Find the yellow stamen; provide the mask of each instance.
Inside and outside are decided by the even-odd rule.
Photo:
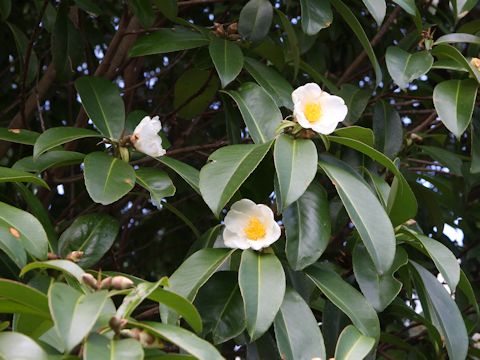
[[[304,114],[307,120],[311,123],[318,121],[322,114],[322,109],[320,104],[318,103],[307,103],[304,110]]]
[[[264,237],[266,233],[266,229],[264,224],[256,217],[251,217],[249,220],[248,225],[244,228],[244,232],[247,238],[251,240],[257,240]]]

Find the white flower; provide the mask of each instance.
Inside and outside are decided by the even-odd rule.
[[[299,124],[304,128],[310,129],[322,134],[329,134],[333,132],[337,126],[339,122],[343,121],[348,113],[348,109],[344,101],[341,97],[331,95],[323,90],[315,83],[309,83],[294,90],[292,94],[292,98],[294,105],[294,117]]]
[[[162,145],[162,140],[158,133],[161,129],[161,123],[158,116],[151,118],[149,116],[145,116],[140,122],[135,129],[133,134],[130,139],[132,143],[137,150],[146,154],[150,156],[155,157],[163,156],[166,152]]]
[[[257,250],[267,247],[279,239],[281,232],[280,226],[275,222],[273,213],[271,209],[265,205],[261,204],[256,204],[252,201],[247,199],[243,199],[236,202],[232,205],[230,210],[227,214],[224,221],[225,227],[223,234],[223,238],[226,246],[232,248],[246,249],[250,248]]]

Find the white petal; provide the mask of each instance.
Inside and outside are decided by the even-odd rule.
[[[312,128],[312,123],[309,122],[306,118],[303,112],[304,111],[294,111],[294,116],[297,122],[304,128],[308,129]]]
[[[247,239],[242,237],[226,228],[225,228],[223,233],[223,237],[224,241],[226,247],[232,248],[247,249],[251,246],[250,245]]]
[[[165,155],[166,151],[162,146],[162,140],[160,136],[156,135],[154,136],[137,136],[137,140],[134,145],[137,150],[148,155],[153,157],[157,157]]]
[[[137,126],[134,131],[134,134],[140,137],[148,136],[157,135],[158,133],[161,129],[161,123],[158,116],[151,118],[149,116],[145,116]]]
[[[312,101],[322,95],[322,91],[318,84],[314,83],[308,83],[304,85],[299,87],[292,92],[292,99],[295,105],[296,106],[299,102],[303,101],[304,103]]]
[[[273,212],[270,207],[267,206],[263,204],[257,204],[256,207],[257,213],[262,222],[266,225],[271,222],[274,221],[274,216]]]
[[[322,96],[320,101],[322,109],[322,118],[326,118],[332,122],[339,122],[344,120],[348,112],[348,109],[343,99],[337,96],[328,95],[326,96]]]
[[[314,124],[313,123],[312,129],[316,132],[324,135],[328,135],[334,132],[338,125],[338,122],[326,122],[320,121]]]
[[[226,228],[227,228],[231,231],[236,233],[240,235],[243,235],[243,230],[249,221],[250,215],[236,210],[234,209],[230,209],[226,215],[224,221]]]
[[[232,204],[231,209],[234,210],[239,211],[237,212],[247,213],[249,212],[256,207],[256,204],[252,201],[248,199],[242,199]]]

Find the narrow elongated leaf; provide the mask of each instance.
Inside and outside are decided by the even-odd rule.
[[[353,252],[353,266],[356,280],[358,283],[362,292],[376,311],[381,312],[393,301],[400,291],[402,286],[401,282],[394,278],[393,274],[401,267],[408,263],[408,258],[407,253],[401,248],[397,248],[396,255],[391,268],[385,274],[380,275],[376,272],[375,267],[365,247],[358,243]]]
[[[17,169],[6,167],[0,167],[0,183],[7,182],[19,182],[21,183],[26,182],[36,184],[41,186],[49,190],[48,184],[41,178],[31,174]]]
[[[187,352],[193,355],[200,360],[222,360],[224,359],[215,347],[206,341],[198,337],[194,334],[180,327],[156,322],[141,322],[129,321],[129,325],[143,329],[154,335],[166,340],[178,346]]]
[[[285,292],[285,275],[281,263],[275,255],[270,253],[260,253],[250,250],[245,250],[242,254],[238,281],[244,302],[247,326],[247,331],[252,341],[256,340],[268,330],[273,322],[278,311],[282,303]]]
[[[393,0],[393,2],[397,4],[410,15],[415,16],[417,11],[417,9],[415,4],[415,0]]]
[[[4,203],[0,202],[0,228],[6,229],[16,240],[20,242],[28,253],[38,260],[46,259],[48,247],[48,238],[40,222],[33,216],[29,213]]]
[[[11,167],[18,170],[34,172],[38,173],[42,172],[47,169],[75,164],[79,164],[83,162],[85,156],[86,155],[78,152],[68,151],[49,151],[35,159],[31,156],[26,157],[19,160]]]
[[[86,336],[94,325],[108,297],[108,291],[100,291],[84,295],[67,285],[62,283],[55,283],[50,287],[48,296],[50,311],[53,318],[56,330],[62,341],[64,347],[69,353]]]
[[[388,70],[392,78],[401,89],[407,88],[409,83],[423,75],[429,71],[433,64],[434,59],[433,58],[428,51],[423,51],[412,54],[405,51],[398,46],[390,46],[386,52],[386,62]]]
[[[375,339],[371,337],[366,336],[362,334],[353,326],[349,324],[342,332],[339,337],[335,351],[335,360],[360,360],[365,358],[371,350],[375,343]]]
[[[270,66],[265,65],[255,59],[246,57],[244,67],[258,83],[274,100],[278,107],[284,106],[289,109],[293,110],[293,103],[291,96],[293,89],[289,82],[284,79],[279,73]]]
[[[83,251],[83,256],[78,260],[77,264],[82,267],[87,268],[96,264],[111,247],[120,229],[120,224],[116,219],[106,214],[100,213],[93,213],[77,217],[70,227],[63,232],[59,239],[58,250],[60,255],[65,258],[71,251]]]
[[[364,335],[372,337],[378,340],[380,333],[380,327],[378,318],[376,313],[372,306],[367,301],[356,289],[346,282],[336,273],[320,266],[312,265],[305,270],[306,274],[330,301],[335,305],[351,319],[353,323]]]
[[[236,78],[242,69],[244,60],[242,51],[240,47],[231,41],[226,39],[216,38],[211,41],[209,48],[209,52],[216,69],[221,81],[222,87],[225,87]]]
[[[379,274],[383,274],[390,269],[395,255],[395,238],[392,224],[384,209],[363,179],[350,167],[345,163],[330,156],[321,156],[320,165],[334,183],[345,207],[372,259]]]
[[[315,358],[326,359],[324,341],[317,322],[313,314],[308,305],[299,294],[292,289],[287,289],[281,306],[274,320],[276,338],[281,358],[286,360],[307,359],[311,359]]]
[[[324,251],[329,243],[331,231],[331,227],[329,207],[327,196],[325,190],[318,184],[312,183],[304,194],[294,203],[285,209],[282,220],[285,226],[286,238],[286,253],[289,264],[295,270],[301,270],[317,261]]]
[[[237,273],[232,271],[222,271],[213,275],[207,283],[200,290],[195,303],[201,313],[205,327],[204,334],[211,334],[214,344],[221,344],[239,335],[245,328],[245,312],[239,286],[237,280]]]
[[[94,152],[89,154],[85,157],[84,166],[85,185],[88,192],[93,201],[106,205],[114,202],[118,200],[130,191],[134,187],[135,181],[135,171],[129,164],[117,158],[113,157],[101,152]]]
[[[303,32],[308,35],[313,35],[317,34],[320,30],[324,28],[329,27],[333,19],[333,16],[330,4],[327,0],[300,0],[301,10],[301,23]]]
[[[375,147],[389,158],[393,158],[400,151],[403,141],[403,126],[398,112],[391,106],[384,101],[380,101],[375,104],[373,119],[373,128],[375,135]]]
[[[367,8],[368,10],[375,20],[378,26],[381,26],[386,14],[386,4],[385,0],[363,0],[363,2]]]
[[[254,42],[258,42],[264,38],[268,34],[271,24],[273,16],[273,8],[269,0],[250,0],[241,10],[239,19],[238,28],[238,33],[248,40]]]
[[[472,158],[470,170],[471,173],[476,174],[480,172],[480,119],[472,119],[471,136],[471,148]]]
[[[437,44],[448,43],[470,43],[480,45],[480,37],[478,36],[466,33],[454,33],[450,34],[447,34],[439,37],[435,42],[436,46]]]
[[[46,352],[33,340],[24,334],[13,332],[0,332],[0,356],[2,359],[17,360],[48,360],[49,358]]]
[[[469,62],[462,54],[458,49],[448,44],[444,43],[436,46],[432,49],[432,55],[433,55],[441,59],[451,60],[459,66],[469,72],[472,77],[480,84],[480,71]]]
[[[133,290],[124,298],[122,303],[119,307],[116,313],[116,317],[121,318],[128,318],[133,312],[144,300],[148,298],[150,294],[154,292],[162,283],[164,279],[160,279],[160,280],[154,283],[144,282],[137,284]]]
[[[436,86],[433,93],[433,100],[435,108],[441,120],[447,128],[450,131],[459,139],[468,126],[472,117],[478,86],[477,82],[468,78],[467,80],[448,80],[441,83]]]
[[[81,98],[83,107],[101,134],[110,139],[118,140],[123,132],[125,123],[125,108],[117,86],[111,82],[103,78],[88,76],[79,78],[75,82],[75,86]]]
[[[49,310],[47,297],[39,291],[29,286],[22,283],[6,279],[0,279],[0,292],[2,300],[7,300],[12,303],[17,304],[30,311],[28,312],[44,319],[51,319]],[[4,307],[2,312],[7,312]],[[17,312],[14,308],[12,312]]]
[[[364,49],[368,56],[373,66],[375,72],[376,82],[377,86],[382,80],[382,72],[379,64],[369,40],[362,27],[358,20],[352,12],[349,7],[344,4],[341,0],[329,0],[335,8],[340,14],[345,21],[351,28],[359,40]]]
[[[274,157],[276,171],[281,197],[281,207],[280,211],[299,199],[299,198],[305,191],[316,175],[318,158],[317,151],[314,143],[308,139],[295,139],[287,135],[280,135],[275,142]]]
[[[16,129],[0,128],[0,140],[4,140],[6,141],[28,145],[34,145],[36,141],[40,134],[37,132],[24,129]]]
[[[425,290],[424,295],[429,304],[422,303],[423,309],[427,308],[432,311],[435,326],[445,340],[448,353],[450,359],[455,360],[465,359],[467,355],[468,345],[468,336],[462,316],[456,304],[442,285],[433,275],[420,265],[412,261],[411,262],[416,271]]]
[[[170,178],[166,173],[161,170],[154,168],[140,168],[135,171],[136,175],[137,183],[144,188],[150,192],[151,200],[154,205],[158,208],[162,207],[161,206],[161,200],[166,197],[173,196],[175,193],[176,189],[172,182]]]
[[[275,132],[283,117],[275,102],[265,90],[259,86],[253,83],[245,83],[236,91],[228,91],[227,93],[234,99],[238,106],[250,134],[255,143],[259,144],[267,142],[275,137]]]
[[[334,133],[342,138],[346,138],[356,140],[370,147],[374,147],[375,140],[374,137],[374,133],[371,129],[358,126],[347,126],[349,127],[337,128]]]
[[[37,139],[34,146],[34,160],[38,159],[39,156],[47,151],[65,143],[79,139],[83,138],[96,137],[101,138],[102,136],[97,132],[92,130],[80,128],[70,127],[55,127],[47,130],[40,135]]]
[[[200,190],[204,200],[217,217],[223,208],[243,183],[255,169],[265,156],[273,142],[269,142],[261,145],[234,145],[221,148],[210,155],[208,163],[200,170]]]
[[[122,360],[144,360],[144,353],[142,345],[137,340],[133,339],[112,340],[102,335],[93,332],[88,338],[83,350],[83,359],[86,360],[109,359]]]
[[[82,275],[86,272],[73,262],[68,260],[48,260],[50,261],[36,262],[32,262],[28,264],[21,270],[20,277],[24,276],[28,272],[35,269],[50,269],[60,271],[71,276],[76,279],[80,282],[82,281]]]
[[[7,22],[7,26],[8,25],[13,35],[15,42],[18,54],[18,58],[20,66],[21,71],[21,75],[20,79],[22,79],[25,71],[24,66],[26,58],[26,54],[29,43],[29,38],[16,26],[11,23]],[[38,69],[38,58],[34,50],[31,50],[31,52],[29,60],[28,71],[26,75],[26,80],[27,84],[31,83],[34,79],[37,73]]]
[[[296,79],[300,65],[300,45],[295,30],[292,25],[290,21],[284,13],[278,10],[276,10],[278,16],[279,16],[282,27],[286,34],[286,38],[285,39],[288,50],[287,61],[293,62],[293,69],[294,71],[293,78]]]
[[[200,195],[199,179],[200,173],[198,170],[191,166],[173,158],[168,157],[164,156],[156,159],[160,162],[167,166],[174,171],[188,183],[192,188],[194,190]]]
[[[130,51],[130,56],[134,57],[141,56],[166,53],[196,48],[207,45],[209,41],[206,37],[199,33],[183,27],[179,27],[172,29],[161,29],[148,35],[139,38],[135,43]]]

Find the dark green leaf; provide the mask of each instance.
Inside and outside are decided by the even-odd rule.
[[[0,0],[0,21],[4,21],[9,17],[11,10],[11,0]]]
[[[196,169],[191,166],[173,158],[168,157],[164,155],[163,157],[157,158],[157,160],[167,166],[174,171],[188,183],[192,188],[194,190],[199,194],[200,194],[199,180],[199,176],[200,172]]]
[[[86,272],[73,262],[68,260],[48,260],[50,261],[36,262],[32,262],[25,266],[21,271],[20,276],[24,276],[28,272],[34,269],[51,269],[63,272],[75,278],[78,282],[82,282],[82,275]]]
[[[142,282],[136,285],[134,289],[124,298],[122,304],[118,308],[115,316],[119,318],[129,318],[135,309],[155,291],[162,283],[164,279],[160,279],[160,280],[154,283],[148,282]]]
[[[177,0],[156,0],[154,1],[157,7],[163,15],[164,15],[169,19],[174,19],[177,15],[178,11],[178,7]]]
[[[434,58],[426,51],[417,52],[413,54],[411,54],[405,51],[398,46],[390,46],[386,52],[386,62],[388,70],[392,78],[401,89],[404,89],[408,87],[409,83],[427,73],[432,66]]]
[[[301,10],[301,23],[303,32],[309,35],[314,35],[318,33],[321,29],[329,27],[333,20],[333,16],[330,4],[327,0],[300,0]]]
[[[468,71],[473,78],[480,84],[480,71],[473,66],[469,61],[467,61],[460,51],[456,48],[450,45],[444,43],[438,45],[434,47],[431,54],[442,59],[452,60],[454,62],[459,66]]]
[[[250,0],[243,8],[240,13],[238,28],[238,33],[248,40],[254,42],[258,42],[264,38],[268,34],[271,24],[273,16],[273,8],[269,0]]]
[[[36,176],[24,171],[12,168],[0,166],[0,183],[7,182],[19,182],[21,183],[26,182],[36,184],[41,186],[49,190],[49,187],[45,181],[39,177]]]
[[[144,28],[148,28],[152,26],[155,20],[155,13],[153,12],[152,5],[150,0],[127,0],[134,14],[138,19],[140,23]]]
[[[480,172],[480,119],[476,118],[472,119],[471,139],[472,159],[471,163],[470,172],[475,174]]]
[[[371,337],[366,336],[362,334],[353,326],[349,325],[344,329],[340,335],[335,351],[335,360],[360,360],[365,358],[371,350],[375,344],[375,339]]]
[[[20,81],[23,82],[23,78],[25,70],[24,67],[28,45],[30,40],[19,28],[12,24],[7,22],[8,26],[9,26],[15,40],[15,44],[16,44],[21,71]],[[38,59],[36,55],[35,51],[32,50],[29,58],[28,71],[25,79],[27,84],[33,81],[37,73],[38,67]]]
[[[83,359],[86,360],[112,359],[119,360],[144,360],[144,353],[142,345],[134,339],[113,340],[97,333],[93,333],[88,338],[83,349]]]
[[[42,155],[41,155],[36,159],[32,156],[25,157],[17,161],[12,167],[18,170],[28,171],[33,172],[39,173],[51,168],[70,165],[75,164],[79,164],[83,162],[85,156],[86,155],[78,152],[68,151],[50,151]]]
[[[380,27],[385,17],[386,13],[386,4],[385,0],[363,0],[363,2],[367,8],[368,10],[375,20],[378,26]]]
[[[4,252],[19,268],[25,267],[27,260],[27,255],[25,250],[21,243],[20,244],[17,240],[7,228],[0,228],[0,250]]]
[[[0,292],[2,300],[6,300],[13,304],[17,304],[23,308],[23,311],[18,311],[19,312],[28,312],[44,319],[50,319],[50,315],[47,297],[39,291],[31,287],[21,283],[6,279],[0,279]],[[3,312],[7,312],[4,307]],[[13,312],[17,312],[13,307]]]
[[[348,109],[348,113],[346,117],[343,121],[344,124],[350,125],[355,123],[359,120],[363,113],[367,105],[371,95],[371,91],[366,89],[361,89],[353,85],[346,84],[342,86],[340,91],[337,95],[343,98]]]
[[[77,6],[87,12],[91,14],[98,15],[100,15],[102,12],[101,8],[92,0],[74,0]]]
[[[16,129],[0,128],[0,140],[3,140],[15,143],[30,145],[34,145],[36,141],[40,134],[40,133],[24,129]]]
[[[223,39],[216,37],[211,42],[209,46],[209,52],[216,69],[221,81],[222,87],[226,87],[230,83],[239,75],[242,69],[244,60],[241,48],[233,42],[226,39]]]
[[[286,39],[285,39],[288,50],[288,54],[286,60],[293,63],[294,72],[293,76],[294,80],[297,76],[300,65],[300,48],[298,39],[295,31],[290,21],[285,14],[278,10],[277,11],[278,16],[279,16],[282,27],[286,34]]]
[[[378,101],[374,107],[373,124],[373,128],[375,135],[375,147],[389,158],[394,158],[401,148],[403,140],[403,126],[398,112],[384,101]]]
[[[358,126],[347,126],[349,127],[337,128],[334,133],[339,136],[345,138],[356,140],[370,147],[374,147],[374,143],[375,141],[374,137],[374,133],[371,129]]]
[[[168,175],[164,171],[154,168],[148,168],[144,167],[136,170],[136,175],[137,183],[144,188],[150,192],[151,200],[154,205],[158,208],[162,207],[161,206],[161,200],[166,197],[173,196],[175,193],[176,189]]]

